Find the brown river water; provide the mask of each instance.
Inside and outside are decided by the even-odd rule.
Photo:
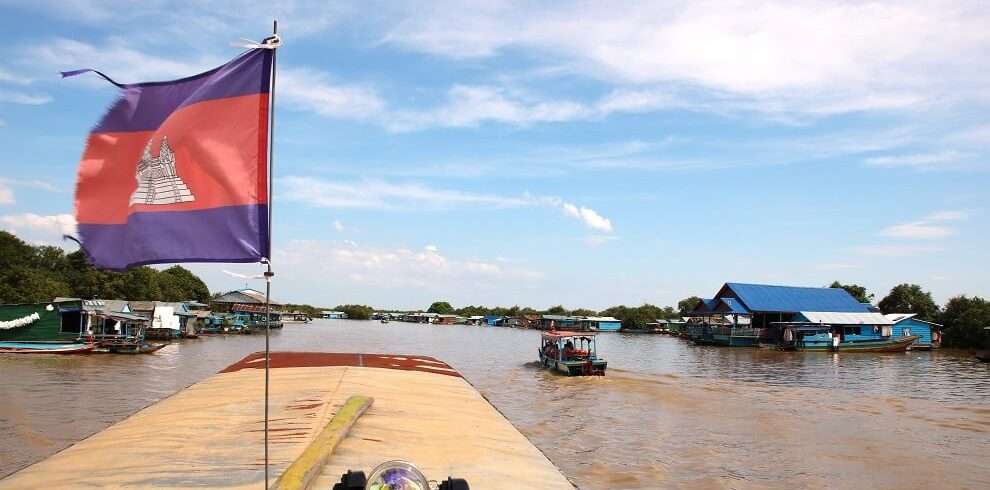
[[[539,332],[501,328],[320,320],[308,325],[290,324],[272,335],[272,350],[421,354],[440,358],[459,370],[581,489],[825,489],[990,489],[990,366],[963,353],[948,351],[871,354],[792,353],[740,348],[699,347],[667,336],[608,333],[599,336],[599,352],[610,360],[605,378],[567,378],[536,368]],[[0,355],[0,477],[36,462],[221,369],[263,346],[263,336],[214,336],[174,343],[152,355],[28,356]]]

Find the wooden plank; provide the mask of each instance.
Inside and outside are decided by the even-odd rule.
[[[347,434],[357,420],[372,404],[374,399],[369,397],[357,395],[349,398],[320,433],[303,452],[275,482],[270,488],[277,490],[305,490],[309,488],[314,479],[320,472],[334,450]]]

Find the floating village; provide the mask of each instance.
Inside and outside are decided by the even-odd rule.
[[[939,348],[942,326],[906,313],[881,313],[875,306],[859,302],[844,289],[726,283],[709,299],[703,299],[686,315],[673,319],[660,319],[638,328],[627,328],[615,317],[530,314],[515,316],[463,316],[423,312],[376,312],[371,319],[384,324],[394,321],[436,325],[465,325],[533,329],[556,333],[562,350],[567,341],[587,339],[599,332],[617,332],[673,335],[701,345],[837,352],[898,352]],[[0,305],[0,353],[74,353],[101,352],[134,354],[153,352],[166,344],[160,342],[209,335],[258,333],[267,328],[278,329],[287,323],[309,323],[312,316],[300,311],[285,311],[281,304],[271,303],[267,314],[264,294],[248,288],[213,297],[209,304],[198,302],[129,301],[105,299],[54,298],[47,304]],[[342,311],[321,311],[321,319],[347,319]],[[559,339],[563,331],[581,335],[573,339]]]

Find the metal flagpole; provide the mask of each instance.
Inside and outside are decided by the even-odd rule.
[[[275,100],[276,63],[277,49],[272,49],[272,55],[271,74],[269,100],[269,125],[268,132],[269,136],[268,149],[268,194],[267,198],[268,214],[268,248],[267,269],[264,274],[266,285],[265,309],[266,313],[265,324],[265,368],[264,409],[264,461],[265,489],[269,489],[269,388],[270,348],[270,327],[271,313],[270,302],[271,280],[274,275],[271,264],[272,246],[272,227],[273,163]],[[277,20],[273,20],[273,42],[278,43],[277,34]]]

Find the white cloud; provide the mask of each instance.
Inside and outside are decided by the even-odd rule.
[[[961,221],[968,219],[968,215],[965,211],[953,210],[944,210],[931,213],[921,220],[890,226],[881,231],[881,235],[895,238],[919,240],[930,240],[942,238],[956,234],[956,230],[944,224],[944,222]]]
[[[43,94],[30,94],[5,90],[0,90],[0,102],[28,105],[41,105],[49,103],[53,100],[50,96]]]
[[[46,70],[59,71],[82,68],[95,68],[121,83],[130,83],[172,79],[189,76],[223,64],[222,58],[201,55],[184,57],[185,61],[177,61],[137,50],[123,40],[114,38],[106,39],[98,46],[93,44],[65,38],[56,38],[49,41],[27,46],[22,50],[25,64]],[[91,86],[106,87],[106,82],[98,77],[83,75],[83,82]]]
[[[483,282],[490,281],[494,284],[506,280],[529,282],[540,281],[544,274],[524,267],[498,264],[493,261],[476,258],[461,258],[445,256],[432,245],[417,251],[401,247],[360,247],[353,244],[341,244],[323,241],[297,240],[277,249],[275,258],[280,267],[290,270],[302,280],[309,282],[318,282],[331,273],[337,277],[348,277],[351,281],[390,290],[414,287],[418,290],[437,291],[446,294],[456,291],[474,288]]]
[[[340,181],[330,181],[309,177],[289,176],[280,179],[280,185],[284,187],[287,199],[306,203],[317,207],[342,208],[402,209],[412,204],[437,208],[457,206],[519,207],[531,204],[528,199],[433,188],[417,183],[393,183],[382,180],[366,180],[346,182]]]
[[[594,115],[593,111],[582,103],[564,100],[545,101],[532,97],[523,97],[518,94],[511,94],[499,87],[456,85],[448,90],[446,102],[438,107],[424,110],[399,110],[389,115],[385,123],[388,128],[395,131],[408,131],[432,127],[473,127],[485,122],[496,122],[517,125],[525,125],[543,122],[558,122],[585,119]]]
[[[16,75],[9,71],[2,68],[0,68],[0,82],[18,85],[27,85],[31,84],[33,80],[24,76]]]
[[[605,232],[612,232],[613,228],[611,221],[593,209],[564,201],[558,197],[534,197],[527,194],[512,196],[476,193],[454,190],[434,188],[418,183],[394,183],[383,180],[331,181],[310,177],[288,176],[278,180],[288,199],[317,207],[332,208],[359,208],[393,210],[464,207],[509,208],[547,206],[561,209],[566,216],[576,218],[589,228]]]
[[[431,244],[426,246],[423,249],[429,252],[436,252],[438,251],[438,247],[434,245]]]
[[[927,169],[941,167],[959,162],[965,156],[959,152],[952,149],[933,153],[922,153],[892,156],[872,157],[865,160],[868,165],[882,167],[909,167],[923,169]]]
[[[385,101],[371,88],[350,84],[333,83],[329,74],[304,67],[296,68],[280,68],[277,79],[276,96],[290,107],[299,110],[311,111],[322,116],[357,119],[370,119],[378,116],[385,110]]]
[[[32,179],[27,180],[21,179],[15,179],[0,177],[0,184],[4,184],[12,186],[19,187],[43,190],[53,192],[59,192],[59,189],[49,182]]]
[[[27,231],[38,232],[49,235],[60,235],[67,234],[74,235],[76,232],[76,221],[72,214],[41,215],[30,213],[15,215],[8,215],[0,216],[0,223],[3,227],[16,233]]]
[[[968,213],[964,211],[954,210],[945,210],[943,211],[934,212],[923,218],[928,221],[960,221],[968,219]]]
[[[340,232],[344,231],[344,226],[340,220],[334,220],[333,222],[333,226],[336,231]]]
[[[295,39],[322,31],[333,26],[357,10],[353,6],[336,2],[330,3],[319,1],[290,1],[262,3],[238,1],[194,2],[186,4],[159,0],[141,1],[141,8],[134,8],[134,3],[127,0],[7,0],[3,3],[12,3],[76,24],[94,24],[104,26],[108,23],[115,23],[117,30],[133,29],[131,36],[143,35],[143,39],[170,36],[173,44],[187,43],[194,44],[207,32],[221,38],[235,39],[249,32],[270,33],[272,19],[278,19],[280,32],[290,32]]]
[[[612,225],[610,220],[602,216],[592,209],[564,202],[561,207],[565,215],[579,219],[589,228],[606,232],[612,232]]]
[[[901,258],[921,255],[940,251],[942,247],[928,245],[906,244],[875,244],[873,245],[865,245],[853,248],[854,251],[864,255],[879,257],[894,258]]]
[[[952,135],[948,138],[954,141],[979,145],[985,145],[990,144],[990,124],[986,124],[969,128]]]
[[[918,239],[925,240],[941,238],[955,234],[955,230],[948,227],[933,224],[923,221],[909,222],[888,227],[881,231],[882,235],[895,238],[914,239]]]
[[[834,113],[862,110],[914,107],[943,97],[976,96],[987,81],[987,39],[984,28],[990,21],[988,12],[980,2],[788,2],[775,0],[751,2],[625,2],[620,10],[607,3],[556,4],[541,6],[496,2],[483,5],[454,3],[429,10],[410,6],[382,41],[412,50],[459,59],[493,57],[510,48],[532,52],[568,65],[568,70],[625,86],[679,83],[713,93],[749,97],[757,105],[770,104],[774,110]]]
[[[12,204],[16,202],[13,190],[8,187],[2,183],[0,183],[0,204]]]

